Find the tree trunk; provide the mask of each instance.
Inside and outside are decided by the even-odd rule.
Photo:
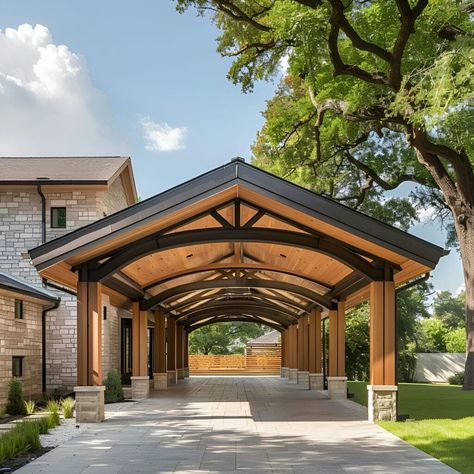
[[[474,390],[474,213],[468,215],[464,213],[455,217],[455,221],[456,229],[459,241],[465,281],[466,309],[466,334],[467,336],[465,372],[463,390]]]

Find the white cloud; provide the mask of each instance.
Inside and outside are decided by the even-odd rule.
[[[148,117],[141,117],[141,125],[143,129],[143,134],[146,141],[146,148],[148,151],[159,152],[163,152],[174,151],[185,148],[184,142],[187,131],[187,127],[170,127],[166,122],[160,123],[154,122]]]
[[[420,223],[424,224],[430,222],[431,222],[436,219],[438,211],[435,207],[429,206],[425,208],[417,208],[417,216]]]
[[[111,117],[106,100],[102,93],[92,86],[86,64],[82,57],[70,51],[66,45],[55,45],[50,32],[46,26],[23,24],[16,29],[8,28],[0,33],[0,155],[8,155],[115,154],[124,152],[124,145],[111,126]]]

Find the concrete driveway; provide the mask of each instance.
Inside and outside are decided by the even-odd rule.
[[[262,473],[334,473],[359,472],[436,474],[457,472],[406,443],[376,425],[367,423],[365,409],[349,401],[330,401],[321,393],[305,390],[294,384],[276,377],[194,377],[165,391],[152,393],[152,398],[138,402],[109,405],[105,423],[88,426],[87,430],[18,471],[19,474],[38,473],[60,474],[99,473],[235,472]]]

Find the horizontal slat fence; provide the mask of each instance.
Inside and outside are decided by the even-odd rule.
[[[190,375],[279,375],[281,360],[280,355],[273,352],[268,354],[248,355],[189,355],[189,363]]]

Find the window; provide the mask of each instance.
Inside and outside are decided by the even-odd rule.
[[[66,228],[66,208],[64,207],[52,207],[51,210],[51,227],[54,228]]]
[[[12,376],[15,377],[22,377],[23,375],[23,357],[21,356],[13,356],[12,359]]]
[[[107,306],[103,306],[103,320],[107,320]]]
[[[23,301],[21,300],[16,299],[15,302],[15,319],[23,319]]]

